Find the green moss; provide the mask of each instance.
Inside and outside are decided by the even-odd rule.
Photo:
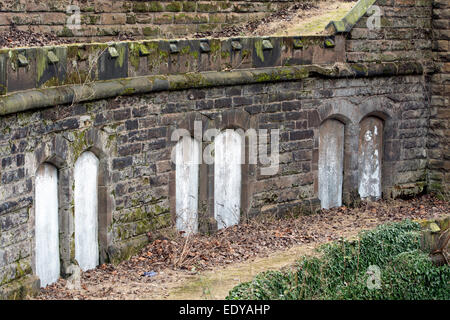
[[[133,4],[133,12],[147,12],[148,10],[147,3],[143,2],[136,2],[134,3]]]
[[[126,54],[127,50],[127,46],[122,44],[116,46],[116,49],[119,55],[115,63],[116,67],[118,67],[122,68],[125,61]]]
[[[163,11],[163,7],[160,2],[153,1],[148,3],[148,11],[153,12],[159,12]]]
[[[229,2],[219,2],[219,6],[221,10],[225,10],[231,8],[232,4]]]
[[[137,70],[139,69],[141,57],[140,56],[141,47],[145,47],[145,44],[139,43],[131,43],[129,47],[129,56],[130,64],[135,68],[133,69]]]
[[[79,46],[77,45],[68,45],[67,48],[67,57],[69,61],[72,61],[78,58],[79,52]]]
[[[77,72],[73,72],[67,75],[65,79],[62,84],[82,84],[87,82],[90,80],[90,76],[85,70],[81,70]]]
[[[48,80],[40,86],[43,88],[53,87],[61,85],[60,84],[60,82],[58,78],[56,77],[52,77],[52,78]]]
[[[184,1],[186,2],[183,2],[183,11],[186,12],[195,12],[196,4],[195,2],[188,1]]]
[[[264,62],[264,56],[262,42],[264,40],[259,39],[257,40],[255,40],[255,47],[257,56],[259,57],[262,62]]]
[[[73,37],[74,35],[71,29],[70,29],[66,26],[64,26],[63,29],[58,35],[62,37]]]
[[[186,46],[184,47],[180,50],[180,54],[183,55],[189,54],[190,52],[190,46]]]
[[[173,90],[182,89],[192,87],[197,87],[206,86],[208,85],[208,81],[201,74],[195,73],[188,73],[183,75],[185,79],[182,81],[170,82],[169,84],[169,88]]]
[[[271,82],[278,81],[282,79],[300,79],[308,77],[308,71],[303,68],[302,68],[294,70],[290,69],[281,69],[280,71],[269,73],[266,72],[257,74],[254,75],[254,81],[257,82]]]
[[[221,51],[221,57],[222,59],[226,59],[230,57],[230,53],[227,51]]]
[[[211,40],[209,44],[210,44],[210,52],[213,54],[215,54],[220,50],[221,46],[219,41],[214,39],[212,40]]]
[[[171,2],[165,6],[165,10],[171,12],[180,12],[182,10],[183,6],[181,2]]]
[[[45,71],[47,67],[47,50],[43,48],[42,48],[38,50],[37,49],[36,64],[36,74],[37,82],[38,84]]]
[[[136,90],[133,88],[126,88],[122,93],[122,95],[130,95],[134,94]]]
[[[144,27],[142,30],[144,36],[157,36],[159,33],[159,29],[157,28],[148,27]]]
[[[76,159],[87,149],[88,145],[86,137],[86,131],[83,131],[79,132],[75,131],[74,134],[74,140],[70,145],[72,149],[74,156],[75,160]]]
[[[251,53],[250,50],[246,50],[246,49],[242,51],[242,58],[243,60],[248,58],[251,57]]]
[[[151,225],[149,221],[145,220],[140,220],[142,221],[138,221],[136,225],[136,235],[140,235],[149,232],[150,230]]]
[[[362,64],[353,64],[352,67],[352,69],[360,73],[368,74],[367,73],[367,67]]]
[[[198,3],[197,8],[197,12],[216,12],[218,8],[217,5],[209,3]]]

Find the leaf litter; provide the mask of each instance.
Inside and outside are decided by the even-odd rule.
[[[305,244],[319,245],[321,243],[336,240],[345,235],[346,231],[369,229],[390,221],[400,221],[406,219],[429,219],[448,214],[450,210],[450,202],[439,199],[431,195],[424,195],[413,199],[388,201],[364,202],[357,208],[340,207],[322,211],[312,215],[280,218],[268,217],[253,220],[221,230],[211,235],[202,235],[184,236],[180,234],[167,238],[156,239],[143,248],[140,253],[117,265],[103,264],[94,269],[81,274],[81,290],[68,290],[66,284],[67,280],[61,279],[41,290],[36,299],[139,299],[144,297],[161,299],[167,296],[169,291],[205,270],[213,270],[228,265],[246,261],[251,261],[259,257],[267,257],[274,253],[287,250],[295,246]],[[145,276],[146,273],[153,276]]]

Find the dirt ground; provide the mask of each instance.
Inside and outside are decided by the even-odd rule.
[[[264,18],[247,22],[243,24],[237,24],[219,31],[206,32],[194,34],[196,38],[209,37],[225,37],[248,36],[285,36],[316,35],[325,34],[325,28],[328,23],[335,20],[341,20],[351,9],[355,5],[357,1],[347,0],[332,0],[334,1],[308,2],[296,3],[287,7]]]
[[[341,20],[357,1],[351,0],[331,0],[315,2],[317,1],[295,3],[284,8],[262,19],[253,20],[246,23],[232,25],[231,27],[227,27],[220,31],[199,33],[185,36],[189,38],[247,36],[265,36],[274,35],[278,36],[295,35],[312,35],[324,33],[325,26],[332,20]],[[65,38],[59,37],[52,33],[37,33],[30,30],[20,30],[12,25],[9,31],[0,33],[0,48],[33,47],[74,43],[79,41],[75,38]],[[117,36],[113,41],[136,40],[133,35],[123,33]],[[93,42],[97,38],[92,38]]]
[[[190,237],[176,236],[170,239],[159,239],[152,242],[137,255],[115,266],[108,264],[102,265],[81,275],[81,288],[70,290],[67,286],[67,280],[62,279],[42,290],[35,299],[195,299],[223,299],[234,286],[241,282],[250,280],[253,276],[262,271],[282,268],[293,264],[302,255],[314,254],[314,249],[323,243],[341,238],[350,238],[356,236],[361,230],[370,229],[389,221],[399,221],[405,219],[428,219],[450,214],[450,203],[427,195],[410,200],[381,201],[366,203],[359,208],[351,209],[346,207],[324,210],[317,214],[308,216],[288,217],[280,220],[273,217],[267,217],[258,221],[255,220],[222,230],[214,235],[197,235]]]

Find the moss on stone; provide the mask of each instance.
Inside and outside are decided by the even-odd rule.
[[[42,88],[55,87],[60,85],[60,82],[58,78],[57,77],[53,77],[51,78],[41,85]]]
[[[132,7],[133,12],[143,13],[148,11],[147,3],[145,2],[134,2],[133,5],[133,9]]]
[[[148,11],[151,12],[159,12],[163,11],[163,7],[160,2],[154,1],[148,3]]]
[[[159,29],[155,27],[154,28],[150,27],[144,27],[142,30],[143,35],[146,36],[157,36],[159,33]]]
[[[133,69],[138,70],[140,65],[140,54],[141,46],[145,46],[145,44],[139,43],[131,43],[129,47],[129,56],[130,64],[135,68]]]
[[[74,155],[74,159],[76,159],[87,149],[88,145],[86,137],[86,131],[84,130],[82,131],[75,131],[74,134],[74,140],[70,145],[72,149]]]
[[[168,3],[165,7],[165,10],[171,12],[178,12],[182,11],[183,6],[181,2],[170,2],[172,3]]]
[[[73,31],[66,26],[64,26],[62,30],[58,35],[62,37],[72,37],[74,36]]]
[[[255,44],[254,44],[257,56],[259,57],[262,62],[264,62],[263,43],[262,45],[263,40],[261,39],[257,39],[256,41],[255,39]]]
[[[183,4],[183,11],[186,12],[195,12],[196,8],[196,3],[194,2],[188,1],[184,1]]]

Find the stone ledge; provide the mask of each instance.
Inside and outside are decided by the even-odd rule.
[[[420,63],[412,62],[405,62],[401,63],[353,64],[314,65],[265,68],[229,71],[230,72],[204,72],[162,76],[164,75],[149,76],[103,81],[90,82],[84,85],[67,85],[53,88],[28,90],[9,94],[5,96],[0,96],[0,116],[58,105],[68,104],[109,98],[117,96],[140,94],[153,92],[181,90],[192,88],[203,88],[219,86],[241,85],[255,83],[290,81],[295,81],[315,76],[331,78],[389,76],[398,75],[423,74],[423,68]]]
[[[332,34],[346,33],[350,31],[357,22],[366,14],[368,10],[377,0],[359,0],[357,4],[351,9],[351,11],[346,14],[344,18],[339,21],[331,21],[326,27],[326,31]]]
[[[56,46],[4,49],[0,50],[0,95],[13,92],[37,88],[46,88],[64,85],[125,78],[163,74],[181,74],[190,72],[223,71],[227,70],[315,64],[331,64],[345,61],[345,41],[344,36],[263,37],[248,37],[191,39],[128,41],[104,43],[75,44]]]

